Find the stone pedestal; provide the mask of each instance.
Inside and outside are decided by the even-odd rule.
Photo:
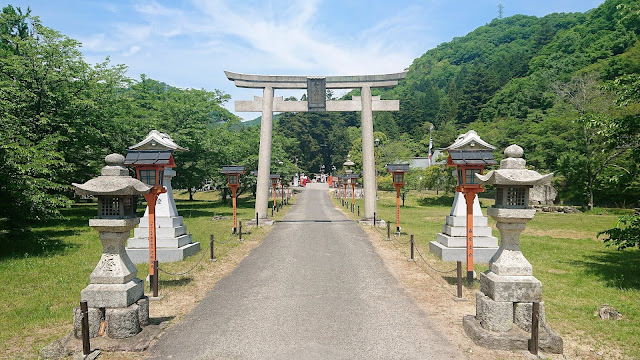
[[[532,266],[521,253],[519,242],[519,235],[525,228],[525,224],[535,216],[535,209],[518,209],[488,208],[488,214],[496,220],[501,236],[500,248],[489,262],[489,270],[480,275],[480,291],[476,293],[476,316],[463,318],[465,332],[478,344],[485,347],[499,349],[527,349],[531,331],[532,303],[539,302],[539,326],[540,348],[544,351],[552,353],[562,353],[563,345],[562,338],[555,333],[546,324],[541,282],[533,276]]]
[[[159,262],[170,262],[179,261],[200,251],[200,242],[192,243],[191,234],[187,234],[186,226],[183,223],[183,218],[178,214],[172,192],[171,179],[175,176],[176,172],[169,168],[164,169],[164,186],[168,192],[159,195],[156,205],[156,257]],[[140,226],[134,229],[134,236],[128,240],[126,251],[134,264],[147,263],[149,260],[149,246],[148,237],[149,233],[148,222],[148,214],[149,210],[147,206],[144,217],[140,219]]]
[[[81,300],[86,301],[89,308],[89,321],[90,337],[98,337],[102,321],[106,322],[106,335],[112,338],[124,338],[132,336],[140,332],[143,325],[148,324],[148,300],[144,295],[143,282],[137,278],[137,270],[127,254],[124,245],[130,232],[139,222],[138,218],[126,219],[89,219],[89,225],[99,231],[99,237],[103,247],[103,253],[99,262],[90,275],[90,284],[81,291]],[[74,333],[77,338],[81,336],[81,312],[77,307],[74,311]]]
[[[466,204],[465,199],[462,193],[456,192],[451,212],[442,228],[442,232],[437,234],[437,240],[429,242],[429,250],[444,261],[466,261]],[[482,213],[479,202],[476,196],[473,206],[474,256],[474,263],[487,263],[494,255],[498,250],[498,239],[492,235],[492,229],[488,225],[488,219]]]

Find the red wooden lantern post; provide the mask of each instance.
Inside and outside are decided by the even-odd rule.
[[[271,174],[270,177],[271,182],[273,190],[273,207],[275,210],[277,200],[276,195],[277,187],[280,176],[279,174]]]
[[[392,173],[393,177],[393,184],[396,190],[396,232],[400,233],[401,229],[400,224],[400,195],[401,189],[404,185],[404,174],[409,171],[409,164],[386,164],[387,172]]]
[[[133,165],[136,170],[136,175],[139,180],[153,188],[149,193],[144,195],[146,201],[149,209],[148,219],[149,223],[149,269],[150,281],[154,290],[153,296],[157,298],[158,278],[154,268],[154,263],[156,260],[156,242],[155,209],[157,200],[160,194],[167,192],[163,185],[164,172],[164,168],[171,168],[176,166],[172,154],[174,150],[166,150],[162,151],[152,150],[128,150],[124,165]]]
[[[455,150],[448,147],[449,156],[447,163],[447,167],[456,167],[457,171],[457,184],[456,191],[464,194],[466,205],[467,228],[466,235],[466,245],[467,251],[466,255],[467,265],[467,281],[470,286],[473,280],[473,204],[477,193],[483,192],[484,188],[474,174],[482,174],[485,166],[498,164],[493,157],[492,150],[481,149]]]
[[[221,172],[227,175],[228,179],[228,186],[232,192],[233,219],[233,234],[237,233],[237,188],[241,185],[239,179],[240,175],[245,173],[244,166],[231,165],[229,166],[223,166]]]

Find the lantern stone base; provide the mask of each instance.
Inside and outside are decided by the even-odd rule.
[[[374,223],[373,218],[364,218],[360,220],[359,219],[359,224],[367,225],[370,226],[374,226]],[[377,227],[381,227],[386,228],[386,223],[384,220],[376,218],[375,222],[375,226]]]
[[[489,349],[504,350],[528,350],[528,345],[531,337],[530,333],[523,330],[517,327],[512,327],[509,331],[503,332],[497,332],[488,330],[482,327],[480,320],[476,317],[472,315],[467,315],[463,317],[463,327],[466,334],[472,339],[475,344]],[[563,341],[561,337],[550,328],[541,325],[539,332],[539,349],[544,352],[559,354],[563,354]]]
[[[180,261],[187,257],[196,254],[200,249],[200,242],[193,243],[191,235],[186,233],[186,226],[184,226],[182,216],[163,217],[159,216],[156,219],[156,258],[160,263]],[[148,263],[149,259],[149,244],[148,237],[149,233],[148,222],[148,217],[143,217],[140,221],[140,226],[134,229],[134,237],[128,239],[126,251],[134,264]]]
[[[141,332],[142,327],[149,325],[149,301],[148,297],[141,297],[137,302],[125,307],[114,308],[96,307],[89,307],[88,311],[89,321],[89,334],[90,338],[100,337],[100,328],[103,321],[106,323],[105,333],[107,337],[114,339],[121,339],[131,337]],[[80,308],[76,307],[74,310],[74,329],[73,333],[76,338],[81,338],[82,330],[82,314]]]
[[[539,280],[532,276],[504,276],[498,275],[490,271],[488,271],[480,274],[480,291],[495,301],[527,302],[542,301],[542,285]]]
[[[144,296],[144,287],[143,282],[139,279],[136,278],[124,284],[89,284],[86,288],[81,291],[81,300],[86,301],[89,307],[102,308],[102,307],[113,308],[119,308],[126,307],[134,303]]]
[[[466,238],[467,231],[466,206],[466,202],[461,193],[456,192],[450,215],[446,216],[446,222],[442,226],[442,233],[438,233],[435,241],[430,242],[429,246],[429,250],[444,261],[459,261],[466,262],[467,257],[466,250],[467,239]],[[492,235],[492,228],[488,226],[488,219],[482,213],[477,196],[473,203],[474,259],[474,263],[488,263],[489,261],[498,250],[498,238]]]

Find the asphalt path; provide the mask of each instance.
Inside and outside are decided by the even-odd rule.
[[[362,229],[333,207],[325,184],[312,184],[301,192],[297,202],[281,222],[277,223],[260,246],[255,249],[226,277],[220,280],[202,301],[176,325],[170,327],[150,349],[150,359],[464,359],[463,355],[447,341],[386,268]]]

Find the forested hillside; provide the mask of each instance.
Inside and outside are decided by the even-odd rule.
[[[541,18],[518,15],[503,19],[497,19],[465,36],[440,45],[415,60],[408,70],[407,78],[395,88],[378,92],[384,98],[401,100],[400,112],[375,113],[374,123],[376,136],[383,141],[379,149],[380,165],[411,156],[427,156],[429,129],[433,125],[434,147],[446,147],[462,132],[473,128],[486,140],[501,149],[515,142],[524,148],[528,164],[539,170],[556,173],[555,184],[560,192],[560,200],[580,205],[636,205],[640,198],[639,142],[640,108],[637,99],[640,64],[640,8],[636,0],[609,0],[587,13],[551,14]],[[299,155],[307,161],[303,165],[316,171],[321,161],[328,167],[341,164],[349,150],[356,159],[359,153],[359,117],[345,114],[299,114],[284,115],[277,126],[283,132],[300,140]],[[496,151],[496,157],[501,158],[501,151]]]
[[[472,128],[500,150],[514,142],[523,146],[528,164],[544,172],[554,172],[561,200],[580,205],[638,205],[640,194],[640,41],[640,4],[633,0],[607,0],[603,5],[584,14],[553,14],[540,18],[519,15],[497,20],[427,52],[411,64],[407,78],[394,88],[373,92],[385,98],[401,100],[400,111],[374,114],[378,169],[382,175],[384,164],[417,156],[427,156],[431,128],[436,148],[448,146],[458,134]],[[97,174],[106,155],[112,152],[124,153],[127,147],[140,141],[153,128],[170,134],[176,142],[192,151],[175,156],[180,170],[174,185],[179,188],[197,188],[210,179],[221,179],[220,166],[237,162],[256,169],[260,131],[256,126],[241,126],[238,118],[221,107],[230,97],[218,90],[180,89],[143,75],[139,80],[126,77],[126,65],[112,65],[109,60],[92,66],[83,59],[80,43],[42,24],[29,10],[7,6],[0,13],[0,147],[0,236],[27,228],[31,222],[58,215],[57,209],[70,204],[72,182],[83,182]],[[355,113],[288,113],[275,116],[272,171],[288,176],[299,170],[318,173],[321,165],[340,168],[349,152],[359,168],[361,159],[360,115]],[[412,175],[417,187],[447,184],[447,170],[436,168]]]

